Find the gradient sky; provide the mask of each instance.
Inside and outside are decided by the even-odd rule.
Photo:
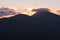
[[[42,7],[49,8],[60,9],[60,0],[0,0],[0,7],[13,7],[22,8],[26,8],[33,7],[31,8]]]

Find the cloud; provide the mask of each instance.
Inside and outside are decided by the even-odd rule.
[[[60,15],[60,10],[58,10],[47,8],[37,8],[39,9],[35,9],[31,10],[37,13],[34,14],[39,13],[43,13],[50,12],[56,15]]]
[[[17,14],[17,13],[14,9],[6,8],[2,7],[1,9],[0,7],[0,17],[9,17],[9,15],[12,16]]]
[[[51,11],[47,8],[37,8],[39,9],[34,9],[31,11],[40,12],[49,12]]]
[[[31,16],[38,15],[44,13],[50,12],[50,9],[46,8],[37,8],[39,9],[35,9],[31,10],[35,12],[36,13]]]

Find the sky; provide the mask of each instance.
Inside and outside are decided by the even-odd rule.
[[[0,0],[0,7],[17,7],[18,9],[23,8],[37,8],[38,7],[47,8],[60,9],[60,0]]]

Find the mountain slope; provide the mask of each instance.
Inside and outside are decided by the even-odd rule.
[[[16,16],[7,19],[0,19],[0,32],[8,32],[6,34],[2,34],[4,36],[3,38],[6,36],[7,38],[12,38],[12,36],[13,36],[13,38],[22,39],[23,38],[23,39],[32,40],[33,39],[45,40],[45,39],[48,40],[49,37],[49,40],[51,40],[51,38],[56,39],[58,38],[59,39],[59,37],[58,36],[60,36],[60,16],[56,15],[50,12],[43,12],[43,13],[37,12],[35,15],[32,16],[23,15],[24,14],[16,15]],[[7,37],[7,36],[10,36],[10,37]],[[9,32],[11,32],[9,33]],[[10,34],[10,33],[12,33]],[[6,35],[4,36],[4,35]],[[13,32],[14,32],[14,33]],[[14,35],[13,35],[14,34]]]

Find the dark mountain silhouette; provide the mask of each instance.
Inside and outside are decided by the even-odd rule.
[[[7,32],[7,34],[5,34],[5,35],[4,37],[4,35],[3,33],[4,38],[5,36],[9,36],[11,37],[9,38],[13,38],[11,36],[18,38],[18,39],[22,39],[22,38],[25,39],[31,40],[32,39],[44,39],[42,38],[47,39],[47,34],[46,33],[41,31],[43,29],[40,27],[36,27],[38,26],[32,23],[33,19],[32,21],[33,18],[29,16],[25,15],[20,14],[22,15],[17,15],[13,17],[6,19],[0,19],[0,28],[1,26],[0,30],[2,30],[0,32]],[[12,33],[13,31],[14,33],[15,34]],[[10,33],[11,31],[11,35]],[[9,37],[7,37],[8,39]],[[20,36],[21,38],[19,38]],[[46,34],[46,35],[45,36],[45,34]]]
[[[59,39],[60,33],[60,15],[57,15],[53,13],[49,12],[41,12],[37,11],[37,13],[32,16],[32,17],[36,18],[34,20],[35,23],[41,27],[45,27],[47,29],[48,33],[48,40],[55,40]]]
[[[32,16],[22,15],[24,14],[17,15],[13,17],[6,19],[0,19],[0,32],[2,32],[4,33],[0,35],[4,38],[2,39],[5,39],[10,38],[8,40],[13,38],[14,39],[18,40],[18,39],[22,40],[26,40],[24,39],[29,40],[35,40],[33,39],[40,40],[46,40],[44,39],[48,40],[53,40],[58,38],[59,40],[60,32],[60,16],[53,14],[55,13],[47,12],[42,12],[38,11],[40,12],[36,11],[38,12]],[[8,33],[5,33],[6,32]],[[53,38],[54,39],[52,39],[52,38]]]

